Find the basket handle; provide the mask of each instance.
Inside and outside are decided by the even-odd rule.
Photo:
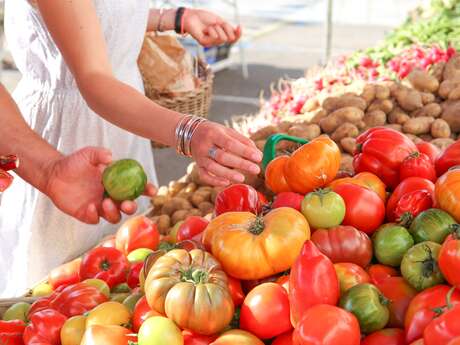
[[[297,137],[291,136],[286,134],[282,134],[278,133],[279,134],[274,134],[269,137],[266,142],[264,148],[262,166],[264,171],[267,166],[276,156],[276,146],[279,142],[284,140],[289,141],[300,144],[305,144],[309,142],[308,140]]]

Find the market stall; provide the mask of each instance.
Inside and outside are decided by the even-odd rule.
[[[113,234],[83,256],[54,269],[22,298],[0,301],[0,344],[88,345],[92,344],[187,345],[208,344],[339,345],[421,345],[460,345],[460,168],[460,119],[460,60],[458,39],[460,4],[434,0],[428,9],[420,10],[378,46],[342,59],[295,81],[282,81],[269,100],[264,100],[259,114],[234,121],[233,126],[251,137],[265,153],[260,176],[246,179],[246,183],[218,189],[201,182],[193,163],[181,179],[160,188],[147,213],[129,219]],[[137,199],[147,182],[143,168],[133,160],[115,162],[103,174],[104,189],[115,200]],[[0,160],[5,172],[18,166],[13,156]]]

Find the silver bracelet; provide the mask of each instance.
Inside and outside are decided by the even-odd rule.
[[[191,141],[196,131],[200,126],[203,123],[207,121],[207,120],[202,118],[200,122],[199,121],[193,129],[190,135],[189,148],[189,155],[192,156],[192,152]]]
[[[204,118],[192,115],[184,115],[176,127],[175,131],[176,141],[176,150],[178,154],[190,157],[192,156],[191,141],[193,136],[200,124],[206,121]]]
[[[182,138],[183,142],[182,151],[184,155],[188,157],[190,156],[189,152],[189,148],[191,139],[190,135],[193,127],[195,126],[195,124],[201,121],[201,118],[197,117],[193,117],[192,119],[187,122],[186,129]]]
[[[192,139],[193,136],[200,124],[206,121],[204,118],[198,118],[197,120],[192,123],[191,123],[188,131],[185,137],[185,149],[184,151],[186,156],[191,157],[192,155],[192,149],[191,145]]]
[[[184,154],[181,150],[183,133],[185,129],[184,125],[194,116],[191,115],[184,115],[176,127],[175,131],[176,143],[176,151],[180,154]]]

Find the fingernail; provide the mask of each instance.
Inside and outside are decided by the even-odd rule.
[[[243,175],[239,174],[235,174],[234,176],[234,180],[240,182],[244,182],[245,178]]]
[[[250,171],[254,174],[259,174],[260,170],[261,169],[257,166],[251,166]]]
[[[256,152],[258,153],[255,153],[251,156],[253,160],[258,162],[262,160],[263,156],[261,152]]]

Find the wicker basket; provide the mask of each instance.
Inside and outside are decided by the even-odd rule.
[[[165,94],[158,93],[150,82],[148,76],[149,73],[143,70],[143,66],[139,65],[143,80],[146,96],[158,104],[168,109],[176,111],[185,114],[190,114],[203,117],[208,117],[211,102],[213,87],[214,74],[209,65],[204,62],[200,59],[195,61],[195,74],[198,78],[198,85],[196,89],[189,92],[177,93],[173,95],[165,93]],[[153,147],[165,147],[160,144],[154,143],[152,142]]]

